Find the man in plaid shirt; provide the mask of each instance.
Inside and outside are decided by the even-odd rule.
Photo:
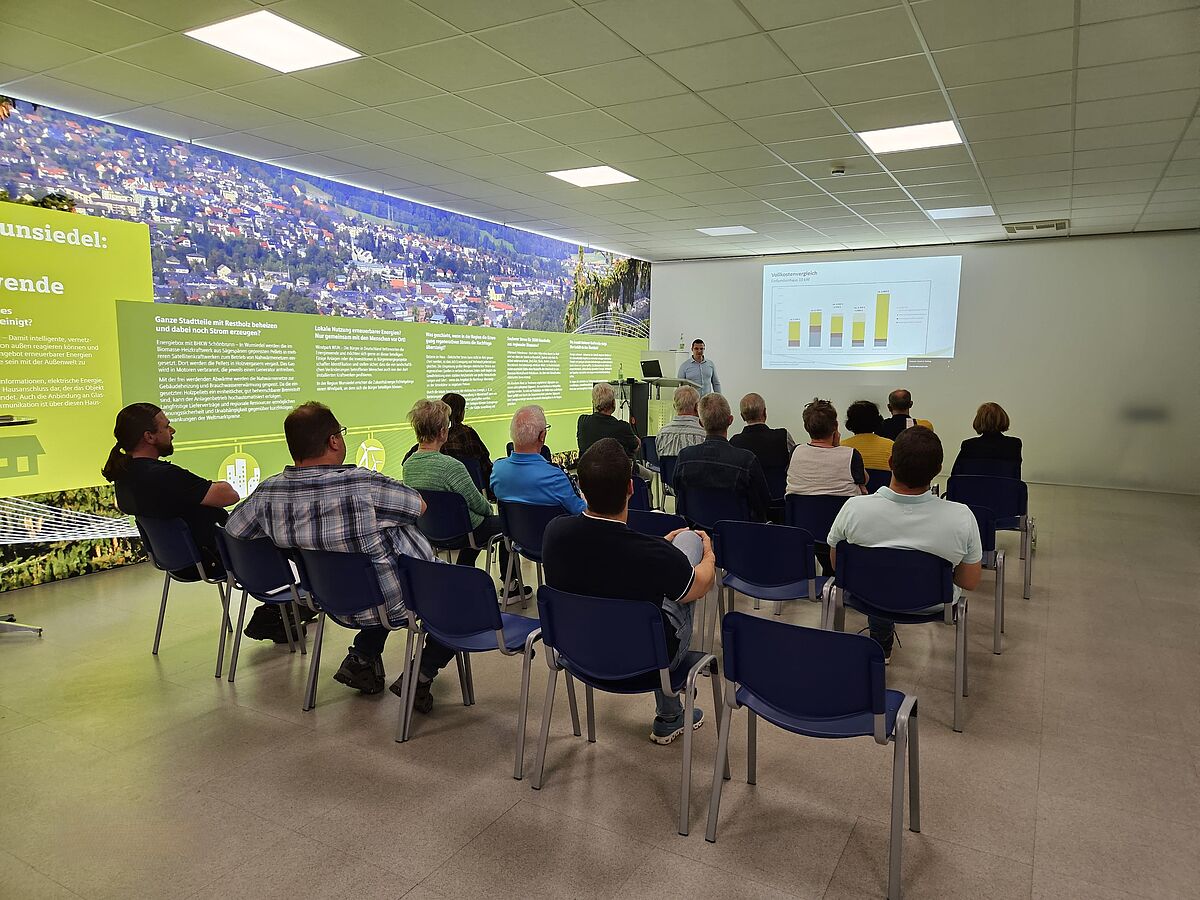
[[[295,464],[265,481],[230,516],[226,530],[234,537],[250,539],[266,536],[280,547],[366,553],[372,557],[387,609],[389,624],[396,627],[408,616],[395,563],[399,555],[434,560],[433,550],[414,524],[426,507],[418,492],[385,475],[346,463],[345,431],[328,407],[313,401],[296,408],[285,418],[284,429],[289,451]],[[360,629],[334,679],[366,694],[380,693],[385,685],[381,654],[388,634],[374,607],[352,619]],[[415,702],[416,709],[428,713],[432,707],[430,684],[435,675],[455,654],[429,635],[423,652]],[[394,694],[403,695],[399,678],[391,687]]]

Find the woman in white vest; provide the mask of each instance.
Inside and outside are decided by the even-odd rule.
[[[837,411],[829,401],[814,399],[803,410],[803,424],[810,438],[809,443],[797,445],[791,457],[787,475],[786,494],[812,495],[856,496],[866,493],[867,476],[863,459],[857,449],[841,446]]]

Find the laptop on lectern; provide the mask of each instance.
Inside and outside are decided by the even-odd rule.
[[[656,359],[647,359],[640,362],[643,379],[659,378],[663,377],[660,361]]]

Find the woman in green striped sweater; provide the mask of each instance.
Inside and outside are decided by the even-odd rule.
[[[422,399],[415,404],[408,416],[418,441],[417,450],[403,463],[403,482],[411,488],[459,493],[465,499],[476,545],[484,546],[489,539],[501,533],[501,525],[490,504],[477,488],[462,462],[440,452],[448,437],[451,408],[441,400]],[[459,550],[458,565],[474,565],[479,553],[478,549],[467,547]],[[505,603],[520,599],[519,587],[515,579],[503,589]],[[502,541],[499,546],[500,572],[508,572],[508,549]],[[526,594],[530,594],[533,588],[525,587]]]

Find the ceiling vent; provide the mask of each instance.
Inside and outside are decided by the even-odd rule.
[[[1005,223],[1004,228],[1008,234],[1023,236],[1049,236],[1055,234],[1065,233],[1069,227],[1069,220],[1065,219],[1035,221],[1011,223]]]

